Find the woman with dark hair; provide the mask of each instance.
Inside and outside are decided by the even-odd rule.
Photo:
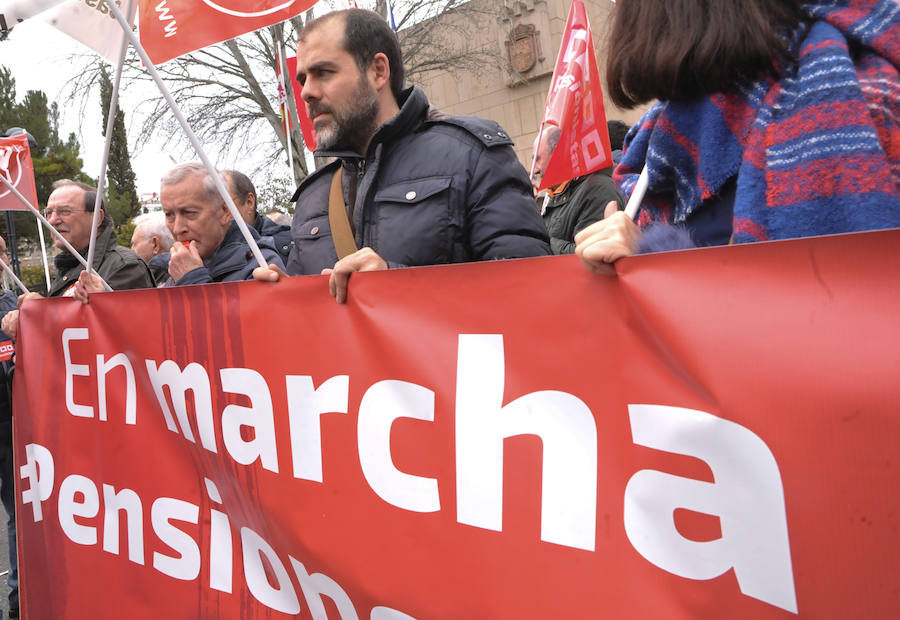
[[[629,0],[617,4],[607,63],[608,94],[616,104],[627,108],[659,99],[627,136],[625,154],[613,177],[625,194],[630,194],[642,169],[647,166],[649,185],[636,226],[624,213],[614,213],[578,234],[576,252],[588,268],[597,270],[625,255],[672,243],[674,229],[676,247],[737,243],[896,227],[900,223],[900,2],[891,0]]]

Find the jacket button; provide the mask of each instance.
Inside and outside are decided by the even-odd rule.
[[[316,226],[311,229],[310,234],[315,235],[318,233],[320,227]]]
[[[506,138],[508,136],[502,131],[498,131],[497,135],[502,138]]]
[[[415,199],[417,195],[415,191],[410,191],[406,193],[405,198],[410,201]]]
[[[63,276],[62,280],[65,281],[69,280],[68,279],[68,276]]]
[[[490,134],[485,133],[483,136],[485,140],[489,141],[493,140],[493,136]]]

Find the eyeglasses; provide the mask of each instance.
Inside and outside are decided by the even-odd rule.
[[[77,210],[67,207],[60,207],[55,209],[51,208],[47,208],[43,210],[43,214],[45,218],[49,220],[55,214],[61,218],[65,218],[77,212],[79,213],[86,212],[83,210]]]

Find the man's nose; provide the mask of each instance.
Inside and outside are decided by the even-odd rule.
[[[176,236],[186,231],[186,219],[180,215],[176,215],[174,218],[172,230],[173,236]]]
[[[301,95],[302,99],[307,103],[318,100],[320,95],[318,87],[316,85],[314,80],[308,79],[304,85],[303,84]]]
[[[54,210],[49,213],[51,214],[50,215],[48,219],[47,217],[49,223],[55,227],[57,223],[61,222],[61,219],[55,210]]]

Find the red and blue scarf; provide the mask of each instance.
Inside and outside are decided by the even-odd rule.
[[[791,39],[794,61],[776,78],[766,77],[748,84],[736,84],[731,91],[688,102],[664,102],[654,105],[628,135],[625,154],[613,177],[626,195],[630,193],[643,166],[648,163],[649,187],[638,222],[643,228],[655,221],[682,223],[705,201],[715,197],[730,178],[737,176],[733,223],[734,243],[900,227],[900,3],[894,0],[822,0],[803,5],[810,20],[799,27]]]

